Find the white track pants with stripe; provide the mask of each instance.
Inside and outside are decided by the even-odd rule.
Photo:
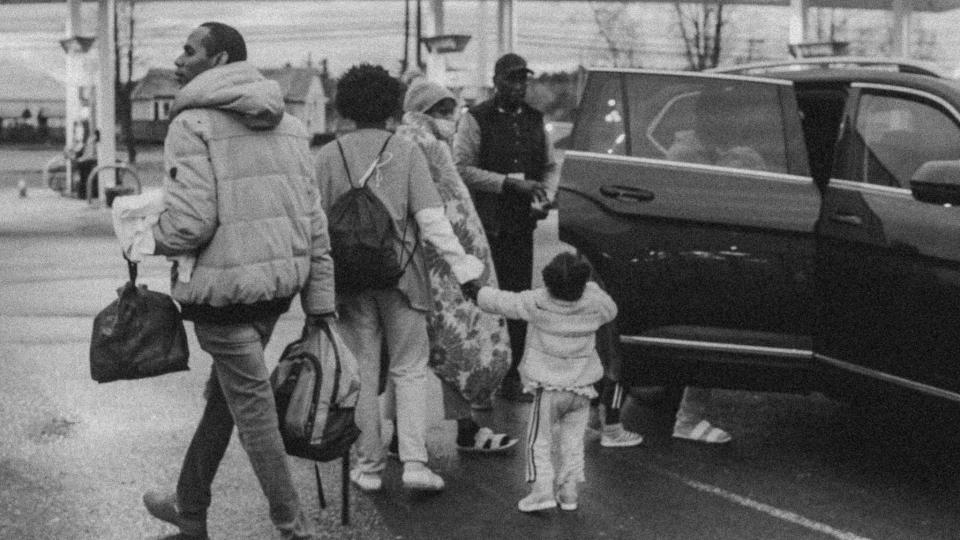
[[[526,460],[526,482],[561,485],[567,482],[584,482],[584,438],[589,416],[590,398],[567,391],[559,391],[538,389],[533,402],[527,431]],[[555,436],[559,446],[559,466],[555,474],[551,453]]]

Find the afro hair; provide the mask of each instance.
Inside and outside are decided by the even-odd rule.
[[[396,116],[402,111],[402,102],[405,90],[404,85],[397,79],[393,77],[381,66],[363,63],[352,67],[340,78],[337,86],[335,104],[340,115],[360,123],[379,123]]]
[[[592,272],[592,268],[589,262],[581,255],[563,251],[547,264],[542,271],[543,281],[550,295],[557,299],[567,301],[575,301],[580,299]]]

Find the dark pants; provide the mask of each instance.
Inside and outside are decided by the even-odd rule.
[[[97,164],[97,160],[85,160],[77,162],[77,166],[79,174],[79,181],[77,185],[77,196],[80,198],[87,198],[87,185],[90,174]],[[96,199],[98,196],[98,178],[94,178],[91,188],[93,190],[91,197]]]
[[[510,231],[488,236],[491,253],[500,289],[517,292],[530,289],[532,284],[533,256],[533,229],[523,231]],[[521,320],[508,320],[507,324],[511,345],[512,359],[510,368],[505,376],[505,380],[519,380],[519,375],[517,369],[524,353],[527,323]]]

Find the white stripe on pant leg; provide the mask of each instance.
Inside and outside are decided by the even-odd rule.
[[[623,395],[623,386],[619,382],[615,383],[614,393],[611,405],[611,409],[620,409],[622,405]]]
[[[543,388],[537,388],[531,408],[531,413],[528,425],[526,445],[526,482],[534,482],[537,478],[536,464],[534,452],[534,444],[539,430],[539,426],[541,419],[541,404],[543,392]]]

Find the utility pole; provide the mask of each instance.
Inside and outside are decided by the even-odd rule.
[[[124,103],[123,128],[127,150],[129,163],[135,163],[136,157],[135,139],[132,128],[132,102],[134,55],[134,27],[135,21],[134,16],[135,0],[128,0],[128,21],[129,27],[127,57],[127,79],[124,88]]]
[[[416,61],[418,69],[422,71],[425,66],[424,62],[422,60],[421,51],[422,41],[421,43],[422,35],[422,15],[421,0],[416,0]]]
[[[406,74],[409,64],[409,49],[410,27],[410,0],[404,0],[404,48],[401,66],[401,75]]]
[[[98,44],[98,77],[96,107],[97,128],[100,132],[100,141],[98,145],[98,160],[100,164],[114,164],[116,155],[115,138],[116,127],[115,120],[115,98],[114,73],[111,67],[115,64],[112,28],[115,0],[98,0],[97,38]],[[106,188],[116,186],[116,175],[114,169],[108,168],[101,171],[98,176],[99,200],[104,201]]]

